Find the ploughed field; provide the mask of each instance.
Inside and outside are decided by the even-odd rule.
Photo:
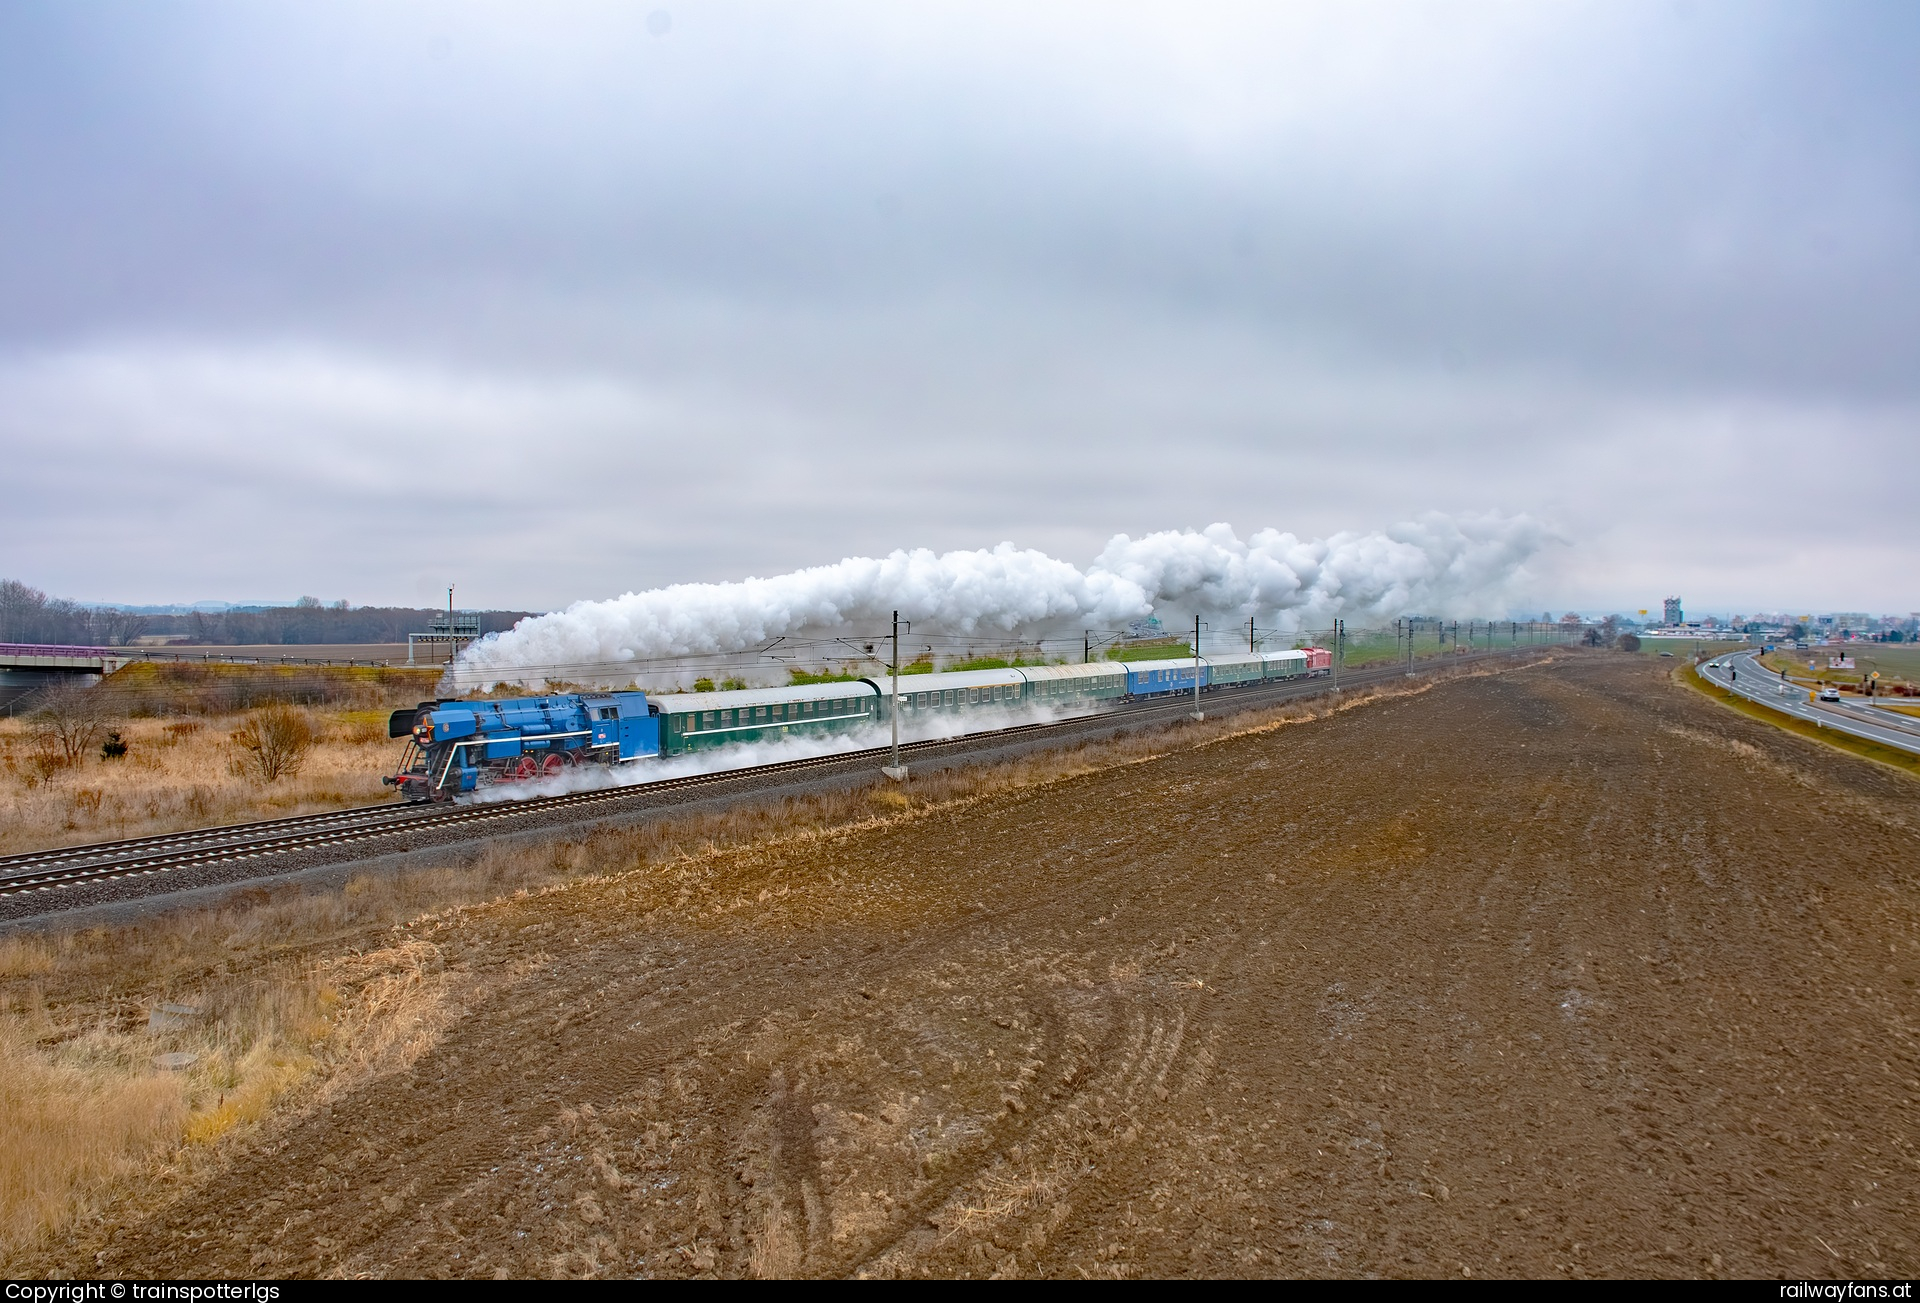
[[[1602,654],[1443,684],[1430,691],[862,829],[701,857],[456,913],[414,929],[444,1031],[408,1068],[268,1129],[181,1199],[87,1247],[84,1270],[149,1276],[372,1275],[1912,1275],[1920,1266],[1920,989],[1920,786],[1719,708],[1645,660]]]

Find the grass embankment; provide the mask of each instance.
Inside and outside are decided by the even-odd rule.
[[[441,668],[330,667],[133,662],[106,678],[93,690],[111,712],[125,717],[201,717],[227,715],[277,703],[351,710],[387,709],[434,697]]]
[[[1683,684],[1740,713],[1816,742],[1886,765],[1920,778],[1920,756],[1832,729],[1827,729],[1766,707],[1711,683],[1700,676],[1693,664],[1676,668],[1675,674]]]
[[[124,927],[0,940],[0,1266],[32,1274],[32,1249],[118,1207],[145,1208],[182,1192],[224,1135],[324,1105],[360,1081],[404,1066],[427,1049],[465,1001],[480,998],[413,929],[430,923],[457,926],[462,912],[494,902],[637,873],[702,881],[719,855],[746,845],[807,842],[1238,737],[1320,720],[1374,701],[1429,691],[1441,678],[1347,693],[1196,723],[1188,721],[995,765],[924,774],[905,786],[883,783],[598,831],[532,849],[487,847],[459,866],[351,879],[342,889],[254,888],[218,906],[184,908]],[[195,1055],[183,1072],[164,1071],[153,1060],[163,1052]],[[149,1025],[150,1012],[165,1002],[198,1011]],[[1462,676],[1507,672],[1503,668],[1461,668]]]

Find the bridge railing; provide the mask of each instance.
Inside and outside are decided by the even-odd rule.
[[[75,659],[124,659],[135,653],[135,649],[63,645],[25,644],[0,643],[0,655],[52,657]]]

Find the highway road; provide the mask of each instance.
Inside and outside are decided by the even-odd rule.
[[[1897,716],[1856,700],[1837,704],[1812,702],[1807,688],[1782,681],[1778,675],[1757,663],[1758,651],[1732,653],[1697,667],[1700,674],[1710,682],[1750,700],[1809,723],[1920,755],[1920,717]]]

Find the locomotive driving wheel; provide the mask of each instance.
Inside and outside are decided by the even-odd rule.
[[[567,766],[567,759],[564,753],[555,752],[547,755],[541,762],[541,776],[546,777],[553,777],[563,772]]]
[[[531,779],[537,776],[539,772],[539,765],[533,756],[523,755],[515,762],[508,766],[505,776],[512,779],[520,780]]]

